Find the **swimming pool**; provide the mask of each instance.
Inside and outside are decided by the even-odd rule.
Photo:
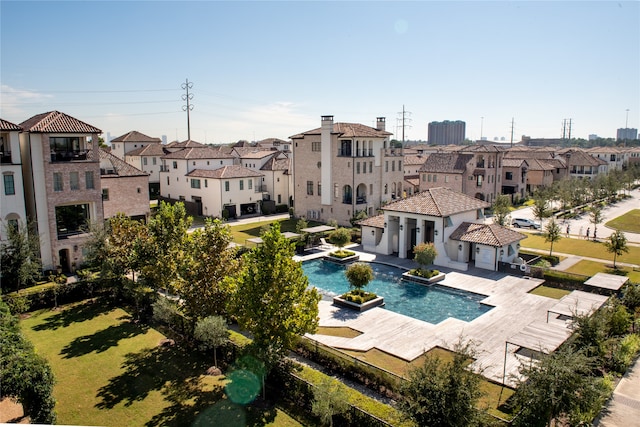
[[[439,285],[425,286],[401,280],[401,275],[404,270],[381,264],[371,263],[375,277],[365,289],[383,297],[385,302],[385,308],[391,311],[434,324],[441,322],[449,317],[453,317],[465,321],[470,321],[494,308],[479,302],[487,296],[463,291]],[[319,259],[311,261],[303,262],[302,267],[309,280],[309,284],[316,287],[323,294],[331,296],[343,294],[350,288],[344,273],[344,267],[330,262]]]

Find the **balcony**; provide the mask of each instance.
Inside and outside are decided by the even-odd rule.
[[[344,149],[340,148],[342,149],[338,149],[337,157],[351,157],[352,155],[352,151],[350,148]]]
[[[160,171],[161,172],[169,172],[169,167],[166,165],[162,165],[161,164],[159,172]]]
[[[356,198],[356,204],[366,204],[367,202],[366,197],[362,196],[360,196]]]
[[[11,152],[0,152],[0,162],[3,164],[11,164],[12,162],[11,156]]]
[[[352,204],[352,197],[343,197],[342,203],[345,204]]]
[[[403,150],[400,148],[390,148],[388,149],[384,149],[383,154],[384,152],[384,156],[403,156]]]
[[[61,162],[82,161],[86,161],[87,159],[88,150],[61,151],[55,150],[51,150],[51,162]]]
[[[267,192],[267,186],[265,185],[258,185],[254,187],[254,192],[257,193],[263,193]]]

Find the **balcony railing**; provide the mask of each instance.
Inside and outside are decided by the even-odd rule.
[[[384,149],[384,155],[387,156],[403,156],[403,150],[400,148],[390,148],[388,149]]]
[[[366,198],[367,197],[357,197],[356,200],[356,204],[365,204],[367,203]]]
[[[351,157],[352,155],[352,151],[349,147],[348,149],[339,149],[338,152],[338,157]]]
[[[161,165],[160,168],[160,172],[169,172],[169,167],[166,165]]]
[[[338,149],[338,153],[337,156],[340,157],[372,157],[374,156],[373,151],[373,149],[359,149],[355,150],[349,149]]]
[[[57,236],[58,240],[61,240],[70,238],[68,237],[87,233],[83,230],[68,230],[64,228],[62,229],[58,229],[57,232]]]
[[[0,152],[0,162],[4,164],[8,164],[12,163],[11,154],[11,152]]]
[[[77,150],[73,151],[51,151],[51,162],[60,162],[81,161],[87,161],[87,156],[88,150]]]
[[[254,186],[254,192],[257,193],[262,193],[267,192],[267,186],[265,185],[258,185]]]
[[[342,203],[345,204],[352,204],[352,197],[343,197]]]

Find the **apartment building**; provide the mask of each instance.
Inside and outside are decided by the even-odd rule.
[[[66,271],[72,271],[83,262],[85,252],[83,245],[87,239],[87,223],[103,223],[102,196],[100,181],[100,159],[90,155],[90,151],[98,152],[100,129],[58,111],[53,111],[37,115],[19,124],[23,131],[20,135],[20,147],[26,209],[28,217],[35,220],[41,241],[41,256],[44,270],[54,269],[59,266]]]
[[[21,223],[27,223],[26,205],[25,205],[21,157],[19,135],[22,127],[0,118],[0,162],[2,178],[2,191],[0,195],[0,240],[4,239],[6,235],[5,227],[12,226],[17,227]]]
[[[350,220],[360,211],[364,211],[369,216],[373,216],[382,205],[402,197],[404,189],[403,149],[390,147],[390,132],[385,131],[385,117],[377,117],[376,128],[356,123],[334,123],[334,116],[321,116],[321,127],[291,136],[293,151],[294,194],[295,212],[297,216],[320,221],[336,220],[340,225],[348,225]]]

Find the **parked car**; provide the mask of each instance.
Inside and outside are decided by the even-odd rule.
[[[522,228],[520,227],[529,228],[540,229],[541,227],[539,223],[537,223],[530,219],[520,218],[514,218],[512,221],[512,226],[516,228]]]

